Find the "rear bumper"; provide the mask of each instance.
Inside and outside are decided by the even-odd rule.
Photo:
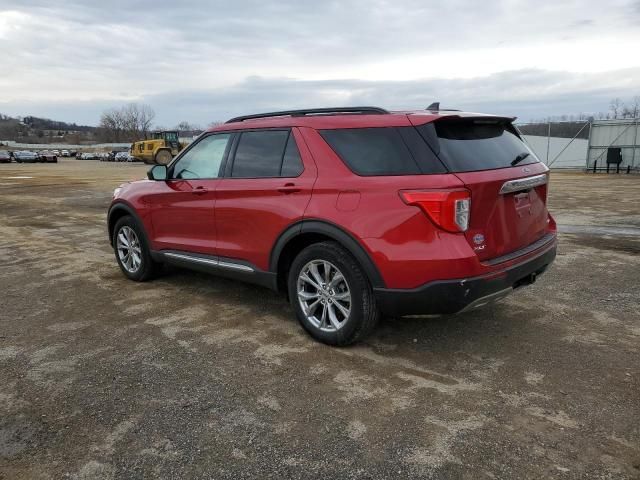
[[[536,278],[544,272],[555,259],[557,247],[557,242],[555,239],[533,255],[529,255],[526,260],[503,270],[494,271],[489,274],[478,277],[431,282],[415,289],[374,289],[374,294],[378,305],[384,314],[390,316],[396,316],[426,314],[450,314],[472,309],[504,297],[515,289],[535,282]]]

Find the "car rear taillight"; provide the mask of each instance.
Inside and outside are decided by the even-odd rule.
[[[400,196],[406,204],[420,207],[436,225],[445,230],[451,232],[464,232],[468,229],[470,215],[471,195],[468,190],[460,189],[454,190],[422,190],[400,191]]]

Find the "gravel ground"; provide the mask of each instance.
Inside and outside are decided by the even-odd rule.
[[[105,235],[105,215],[112,189],[122,181],[144,176],[145,166],[65,160],[56,165],[0,165],[0,479],[43,478],[99,479],[124,478],[562,478],[640,479],[640,176],[552,173],[550,204],[562,231],[557,262],[538,282],[490,308],[456,316],[429,318],[387,319],[365,343],[342,350],[321,345],[307,338],[284,300],[270,291],[227,280],[174,269],[152,283],[135,284],[120,274]]]

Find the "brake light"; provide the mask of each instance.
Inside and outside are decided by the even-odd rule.
[[[441,190],[399,191],[400,195],[404,202],[409,205],[417,206],[422,209],[433,222],[435,224],[446,231],[453,232],[465,232],[468,228],[470,216],[471,195],[468,190],[456,189],[458,190]]]

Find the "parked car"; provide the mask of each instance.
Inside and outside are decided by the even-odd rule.
[[[82,157],[83,153],[78,151],[78,153],[77,151],[75,156],[77,160],[82,159]]]
[[[57,163],[57,155],[52,151],[43,151],[39,152],[39,159],[41,162],[50,163]]]
[[[5,150],[0,150],[0,163],[10,163],[12,159],[11,153]]]
[[[131,281],[151,280],[164,262],[252,282],[286,294],[302,326],[316,339],[335,346],[356,342],[370,332],[381,315],[450,314],[481,307],[533,282],[552,264],[556,254],[556,223],[547,210],[548,169],[526,145],[508,117],[437,110],[392,113],[376,107],[362,107],[279,112],[234,118],[202,135],[168,165],[155,165],[145,179],[116,187],[108,215],[108,232],[120,269]]]
[[[30,151],[13,151],[13,157],[17,163],[35,163],[40,161],[39,155],[37,153]]]
[[[70,156],[70,152],[68,150],[64,149],[63,149],[60,154],[63,157],[68,157]]]
[[[115,156],[115,161],[118,162],[128,162],[132,161],[132,159],[131,155],[127,152],[117,152]]]

